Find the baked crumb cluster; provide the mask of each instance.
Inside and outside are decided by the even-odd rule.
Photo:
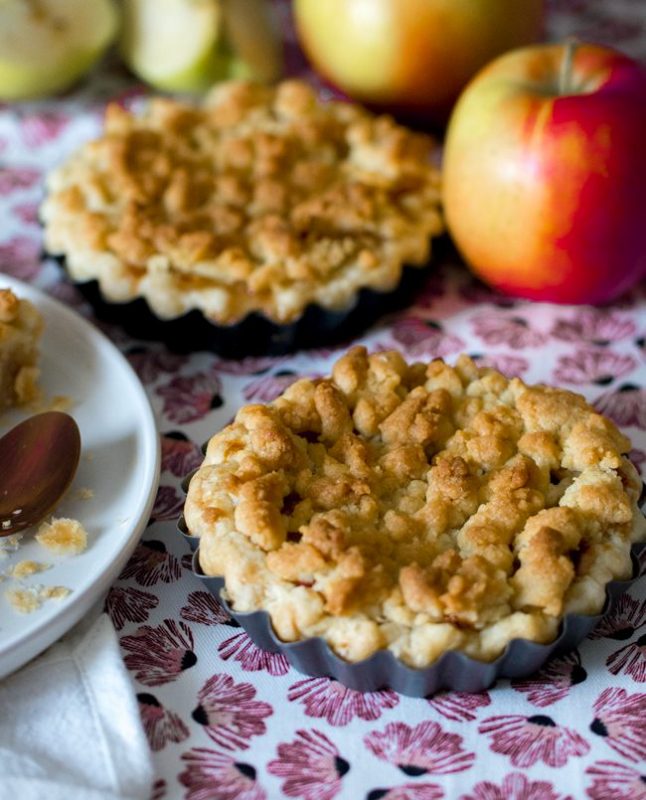
[[[190,483],[184,514],[190,532],[200,536],[200,564],[206,574],[225,576],[227,595],[236,611],[267,610],[278,636],[286,641],[321,635],[338,655],[355,662],[385,647],[411,666],[425,667],[447,650],[459,649],[478,659],[491,660],[516,636],[544,643],[554,638],[564,612],[597,613],[603,608],[607,581],[631,576],[630,543],[645,536],[646,526],[637,504],[642,481],[626,456],[631,442],[577,394],[540,385],[531,387],[461,356],[454,368],[438,360],[408,365],[397,351],[368,355],[364,347],[354,347],[334,365],[330,379],[297,381],[270,405],[245,405],[232,423],[210,440],[204,462]]]
[[[87,549],[88,534],[82,524],[77,519],[63,518],[53,518],[48,522],[41,523],[35,536],[38,543],[53,553],[67,556],[80,554]]]
[[[108,108],[103,137],[82,147],[71,159],[48,176],[48,198],[42,207],[47,251],[65,256],[69,272],[76,281],[98,280],[105,298],[111,301],[126,301],[142,295],[160,318],[174,318],[196,307],[217,323],[230,324],[257,310],[280,324],[297,318],[311,301],[333,310],[348,307],[361,287],[390,290],[398,284],[404,264],[423,266],[430,258],[430,238],[441,232],[439,171],[430,161],[437,148],[432,139],[405,129],[386,116],[377,117],[349,103],[320,102],[307,84],[292,80],[271,88],[238,81],[219,85],[199,107],[167,99],[152,99],[143,115],[130,114],[115,104]]]
[[[5,596],[14,610],[23,614],[30,614],[40,609],[44,602],[48,600],[61,600],[68,596],[71,592],[69,588],[62,586],[48,586],[36,585],[9,589],[5,592]]]
[[[39,371],[36,365],[38,358],[38,345],[43,327],[42,317],[35,307],[27,300],[18,298],[11,289],[0,289],[0,412],[17,405],[21,405],[36,401],[40,395],[37,385]]]
[[[13,610],[23,614],[29,614],[39,610],[47,600],[62,600],[73,591],[67,587],[58,585],[24,584],[24,580],[36,574],[49,570],[53,564],[25,559],[16,563],[0,573],[0,583],[5,578],[18,580],[18,586],[12,585],[4,591],[4,596]],[[41,523],[35,536],[36,542],[55,556],[70,556],[79,555],[87,549],[88,535],[82,524],[75,519],[63,518],[53,518],[48,522]],[[6,537],[0,538],[0,560],[10,552],[16,552],[19,548],[23,534],[19,533]]]

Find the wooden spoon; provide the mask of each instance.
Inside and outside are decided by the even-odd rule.
[[[39,522],[55,507],[71,483],[77,470],[81,449],[80,432],[74,419],[64,412],[51,411],[32,416],[16,426],[0,439],[0,537],[15,533]]]

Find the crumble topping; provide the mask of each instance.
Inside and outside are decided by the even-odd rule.
[[[272,88],[239,81],[219,84],[199,107],[160,97],[151,101],[144,114],[134,115],[113,104],[107,109],[104,136],[86,145],[48,176],[48,196],[42,208],[47,251],[65,256],[70,274],[77,282],[98,279],[105,299],[120,303],[143,295],[157,316],[168,320],[197,307],[212,321],[228,325],[257,310],[279,324],[295,320],[312,301],[332,310],[348,307],[363,286],[385,291],[396,288],[404,265],[425,266],[430,256],[430,238],[441,233],[439,170],[431,164],[437,146],[430,137],[412,132],[385,116],[375,116],[351,103],[321,102],[306,84],[292,79]]]
[[[637,505],[642,483],[627,454],[631,441],[575,393],[540,385],[528,386],[461,356],[453,368],[440,360],[408,365],[397,351],[368,355],[364,347],[354,347],[334,365],[330,379],[298,380],[271,404],[241,407],[233,423],[211,438],[203,464],[190,483],[184,513],[189,530],[200,537],[200,564],[206,575],[224,575],[227,595],[237,611],[267,610],[277,635],[286,641],[321,635],[340,656],[354,662],[386,647],[410,666],[425,667],[449,649],[461,649],[474,658],[491,661],[516,636],[545,643],[555,637],[563,613],[599,613],[605,601],[605,583],[631,575],[630,543],[646,536],[646,523]]]
[[[39,371],[36,365],[38,358],[38,344],[43,328],[42,317],[33,304],[24,299],[19,299],[11,289],[0,289],[0,412],[17,405],[23,405],[37,401],[41,395],[37,383]]]
[[[87,546],[87,532],[79,521],[67,518],[54,518],[49,522],[42,523],[39,527],[35,537],[38,543],[53,553],[60,555],[77,555],[83,552]]]
[[[0,290],[0,323],[8,324],[16,321],[20,311],[20,301],[10,289]]]

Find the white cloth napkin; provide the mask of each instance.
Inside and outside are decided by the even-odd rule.
[[[120,655],[117,638],[107,615],[89,617],[42,655],[0,683],[0,800],[146,800],[150,795],[153,773],[152,759],[140,719],[134,690]]]

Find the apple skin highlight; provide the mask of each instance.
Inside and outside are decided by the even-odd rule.
[[[467,87],[455,109],[448,128],[444,161],[444,201],[449,231],[466,262],[485,282],[506,293],[527,298],[564,303],[605,303],[619,296],[646,276],[646,70],[638,63],[610,48],[580,44],[575,47],[568,86],[559,90],[559,73],[564,57],[564,45],[545,45],[517,50],[503,56],[481,71]]]
[[[295,21],[301,44],[316,69],[324,78],[356,100],[377,109],[390,111],[400,116],[444,124],[459,93],[475,72],[497,55],[512,48],[539,40],[543,31],[544,1],[541,0],[469,0],[294,0]]]

